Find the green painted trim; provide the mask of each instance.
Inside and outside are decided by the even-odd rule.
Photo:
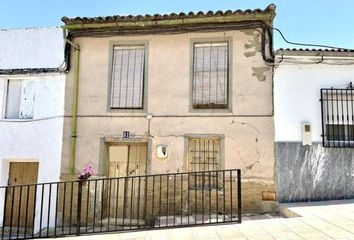
[[[72,112],[71,133],[71,140],[70,151],[69,170],[70,174],[74,175],[75,173],[75,158],[76,148],[77,128],[77,116],[78,96],[79,69],[80,55],[80,51],[77,47],[75,50],[75,67],[74,72],[73,93],[73,107]]]
[[[148,40],[131,40],[133,41],[125,40],[122,41],[118,40],[113,41],[109,41],[109,51],[108,58],[109,56],[108,63],[109,61],[108,68],[108,79],[107,102],[107,112],[118,113],[138,113],[140,112],[147,113],[148,101],[148,73],[149,51],[149,44]],[[111,108],[111,97],[112,79],[113,57],[113,52],[114,46],[135,46],[140,45],[145,47],[144,60],[144,67],[143,90],[143,108],[135,109],[125,109]]]
[[[233,103],[232,95],[233,85],[233,38],[232,36],[224,36],[226,37],[198,38],[194,38],[190,39],[190,64],[189,71],[190,69],[189,92],[190,90],[189,97],[189,112],[194,113],[232,113],[233,107],[232,105]],[[194,43],[212,43],[214,42],[228,42],[228,77],[227,81],[228,89],[228,101],[227,108],[219,109],[197,109],[193,108],[193,76],[194,54]]]
[[[221,23],[234,22],[255,20],[270,21],[270,22],[275,18],[275,13],[258,13],[254,14],[249,14],[221,16],[201,17],[181,18],[177,19],[159,20],[137,21],[127,21],[113,22],[93,23],[71,24],[67,24],[61,27],[64,29],[70,30],[85,29],[112,28],[134,28],[138,27],[142,28],[157,27],[161,26],[161,27],[181,25],[195,24],[216,23]]]

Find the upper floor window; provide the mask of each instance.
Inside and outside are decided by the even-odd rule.
[[[143,99],[144,77],[144,68],[145,46],[139,46],[115,46],[113,50],[112,75],[111,84],[111,108],[126,109],[139,109],[143,108]]]
[[[33,81],[27,80],[19,80],[8,80],[7,85],[6,103],[5,110],[5,119],[28,119],[33,118],[35,94]]]
[[[354,89],[350,88],[344,89],[336,89],[332,88],[330,89],[321,89],[322,120],[322,129],[323,147],[354,147]]]
[[[214,42],[212,43],[195,43],[193,53],[193,108],[209,109],[216,108],[228,108],[228,75],[229,69],[228,58],[228,42]]]

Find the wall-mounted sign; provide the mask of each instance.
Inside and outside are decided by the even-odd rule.
[[[130,136],[130,132],[128,131],[124,131],[123,134],[123,138],[129,138]]]
[[[168,154],[168,147],[169,146],[160,144],[158,145],[157,146],[157,157],[160,158],[166,159]]]

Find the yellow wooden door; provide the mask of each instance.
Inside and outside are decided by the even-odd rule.
[[[146,175],[147,157],[147,148],[146,144],[132,144],[128,145],[110,146],[109,151],[109,177],[125,177],[114,181],[111,188],[110,197],[111,201],[109,215],[111,217],[116,215],[120,218],[125,218],[129,219],[125,224],[130,223],[130,219],[141,219],[144,217],[145,205],[145,177],[129,178],[135,176],[141,176]]]
[[[6,212],[5,225],[8,226],[12,223],[12,226],[25,226],[32,227],[33,225],[35,205],[35,186],[34,185],[30,186],[14,187],[9,187],[7,191]],[[38,175],[38,162],[10,162],[8,185],[13,186],[24,184],[33,184],[37,183]]]

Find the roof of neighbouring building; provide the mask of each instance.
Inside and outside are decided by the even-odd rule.
[[[262,16],[267,17],[268,21],[274,19],[276,6],[274,4],[270,4],[264,9],[254,9],[240,10],[212,11],[204,12],[200,11],[195,13],[196,12],[183,13],[185,12],[177,13],[162,14],[146,15],[135,15],[137,16],[130,15],[124,16],[116,15],[112,16],[86,17],[62,17],[62,21],[67,25],[93,24],[122,23],[131,23],[153,21],[156,23],[161,21],[170,20],[182,20],[187,21],[190,19],[204,19],[212,17],[230,17],[228,16],[238,17],[242,20],[248,20],[255,19]],[[176,22],[177,25],[180,22]]]
[[[338,49],[326,48],[316,48],[318,49],[312,48],[313,49],[307,48],[281,48],[277,50],[276,51],[276,55],[298,56],[335,56],[340,57],[344,56],[353,57],[354,55],[354,50],[352,49],[336,48]]]
[[[5,71],[11,69],[42,69],[57,68],[63,64],[64,60],[64,50],[63,31],[58,27],[51,27],[47,28],[34,28],[12,29],[0,29],[0,70]]]

